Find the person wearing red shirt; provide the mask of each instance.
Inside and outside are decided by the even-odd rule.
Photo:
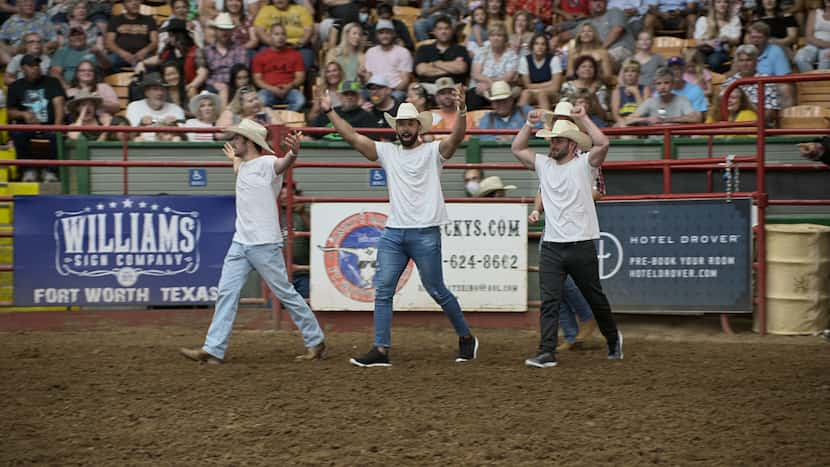
[[[275,104],[286,104],[289,110],[296,111],[301,111],[305,104],[306,100],[299,88],[305,81],[305,70],[302,55],[296,50],[286,46],[287,36],[285,28],[282,24],[278,23],[271,26],[271,47],[260,52],[255,55],[252,63],[253,81],[260,90],[258,94],[262,102],[269,107]]]

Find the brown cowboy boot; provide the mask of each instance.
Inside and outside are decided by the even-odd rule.
[[[206,352],[200,348],[198,349],[193,349],[181,348],[179,351],[181,355],[182,355],[191,360],[196,361],[201,363],[214,364],[220,364],[224,363],[223,360],[216,357]]]
[[[320,360],[325,359],[327,355],[328,351],[325,342],[322,342],[316,346],[308,348],[307,349],[305,354],[297,356],[295,360],[299,361]]]

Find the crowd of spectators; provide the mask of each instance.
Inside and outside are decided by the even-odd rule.
[[[550,109],[561,101],[583,104],[598,127],[716,121],[722,86],[740,78],[830,69],[830,0],[555,0],[549,3],[532,0],[397,0],[398,5],[369,0],[170,0],[168,4],[75,0],[0,0],[0,61],[5,67],[7,119],[12,123],[93,125],[127,120],[131,126],[177,125],[203,127],[229,125],[248,117],[267,123],[280,123],[284,117],[275,108],[302,113],[300,120],[319,127],[329,123],[318,102],[327,93],[339,115],[357,127],[385,127],[384,111],[392,113],[405,100],[434,113],[434,128],[450,128],[455,117],[449,96],[457,86],[466,86],[469,127],[504,129],[520,128],[531,105]],[[768,125],[776,125],[778,111],[798,103],[792,84],[767,85],[765,95]],[[729,120],[742,120],[756,114],[758,95],[756,86],[742,86],[729,103]],[[653,50],[655,35],[672,35],[689,40],[685,52],[665,57]],[[54,145],[54,134],[12,134],[19,157],[36,157],[28,140],[45,138]],[[128,105],[107,82],[106,75],[132,73]],[[25,180],[55,180],[54,171],[25,171]],[[190,133],[181,136],[196,141],[223,138],[221,133]],[[144,130],[134,135],[148,141],[178,139]],[[404,5],[421,8],[417,17],[397,15],[395,8]]]

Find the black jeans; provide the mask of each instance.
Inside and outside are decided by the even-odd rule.
[[[539,274],[541,297],[540,329],[541,333],[540,351],[555,353],[558,339],[559,315],[559,308],[562,297],[563,284],[569,273],[591,308],[599,328],[609,345],[616,345],[618,337],[616,324],[608,300],[601,287],[596,248],[592,240],[583,241],[563,243],[547,242],[542,243]]]
[[[17,158],[22,159],[58,159],[56,135],[52,132],[22,132],[12,131],[11,136],[14,143]],[[33,153],[31,139],[49,140],[48,153]],[[57,167],[40,167],[56,173]],[[26,170],[38,169],[39,168],[30,166],[23,169]]]

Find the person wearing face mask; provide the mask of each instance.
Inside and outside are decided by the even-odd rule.
[[[474,197],[478,196],[480,185],[483,178],[483,171],[480,169],[474,168],[465,170],[464,175],[465,190],[469,196]]]

